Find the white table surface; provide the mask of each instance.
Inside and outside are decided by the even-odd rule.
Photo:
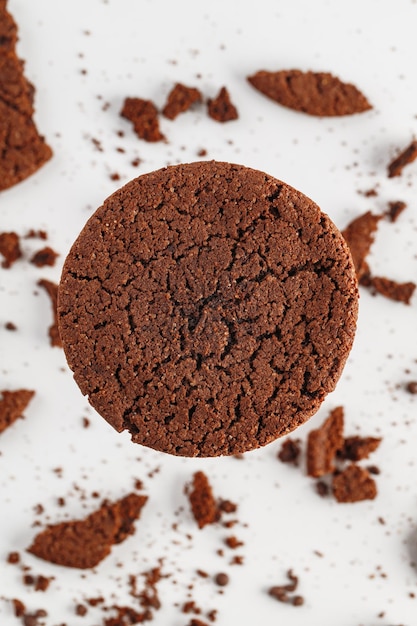
[[[145,571],[164,559],[163,571],[171,575],[160,583],[161,610],[154,613],[154,626],[186,626],[192,617],[179,611],[193,583],[192,597],[202,608],[201,621],[209,609],[218,609],[217,626],[264,624],[294,626],[414,626],[417,622],[417,491],[415,462],[417,455],[417,398],[404,390],[405,382],[417,379],[417,295],[408,307],[361,290],[359,325],[354,347],[336,391],[327,398],[318,414],[296,432],[303,441],[338,404],[345,407],[346,433],[383,437],[381,446],[368,461],[381,467],[375,501],[344,505],[318,497],[304,467],[293,468],[276,461],[280,441],[246,455],[242,461],[228,458],[197,460],[170,457],[132,444],[127,434],[118,435],[90,408],[74,383],[61,349],[49,347],[47,330],[51,317],[50,302],[36,285],[40,277],[58,281],[64,256],[88,217],[112,191],[135,176],[169,164],[197,160],[199,149],[207,149],[207,158],[236,162],[266,171],[312,197],[342,230],[352,218],[368,210],[383,212],[391,200],[405,200],[408,206],[395,225],[382,221],[369,260],[374,273],[400,281],[417,280],[417,234],[416,205],[417,163],[408,167],[400,178],[387,179],[386,166],[399,149],[406,147],[417,130],[417,2],[410,0],[351,0],[348,4],[326,0],[259,0],[255,4],[221,1],[103,0],[10,0],[9,7],[20,27],[19,55],[26,60],[26,75],[36,86],[36,122],[55,152],[53,160],[26,181],[0,194],[0,231],[46,229],[50,245],[61,254],[55,267],[38,269],[27,260],[44,242],[22,240],[25,257],[8,270],[0,269],[0,389],[31,388],[37,392],[25,415],[0,436],[0,626],[18,623],[7,599],[20,598],[30,610],[47,609],[46,625],[102,624],[101,612],[91,609],[85,619],[74,615],[74,603],[103,594],[108,604],[128,604],[127,575]],[[116,499],[133,489],[135,477],[142,479],[149,499],[135,533],[93,571],[84,573],[43,562],[24,552],[37,531],[32,522],[51,523],[87,515],[97,503],[88,495],[98,490],[103,498]],[[291,69],[329,71],[361,88],[375,107],[370,113],[338,119],[317,119],[282,108],[255,91],[244,78],[260,69]],[[225,84],[240,113],[237,121],[221,125],[207,118],[203,106],[172,121],[161,119],[168,143],[150,144],[139,140],[118,113],[126,95],[152,99],[160,108],[175,81],[198,87],[210,98]],[[218,525],[199,531],[190,514],[183,486],[197,469],[207,472],[217,496],[238,502],[238,525],[230,532]],[[280,604],[266,594],[269,586],[285,583],[289,567],[299,576],[303,607]],[[18,550],[32,573],[56,577],[45,594],[22,585],[22,569],[6,563],[7,553]],[[216,553],[231,532],[243,541],[244,567],[228,565],[234,552],[226,548],[223,558]],[[211,579],[197,578],[195,569],[228,573],[231,581],[222,594]],[[3,329],[8,320],[19,326],[15,333]],[[377,188],[377,197],[366,197],[358,192]],[[91,138],[100,140],[104,151],[97,151]],[[57,507],[57,497],[65,497],[66,507]],[[34,513],[38,503],[45,507],[42,516]],[[85,415],[92,424],[87,430],[81,424]],[[135,157],[142,159],[139,168],[130,164]],[[121,181],[110,180],[116,171]]]

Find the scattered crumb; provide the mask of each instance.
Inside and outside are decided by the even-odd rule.
[[[122,109],[120,115],[133,123],[135,132],[139,138],[149,142],[157,142],[165,139],[164,135],[160,132],[159,125],[157,108],[152,101],[138,98],[126,98]]]
[[[22,253],[20,247],[20,239],[16,232],[4,232],[0,234],[0,253],[4,258],[1,264],[3,268],[8,269],[20,258],[22,257]]]
[[[371,476],[368,470],[352,463],[344,470],[334,475],[332,484],[333,494],[339,503],[351,503],[366,500],[373,500],[377,494],[377,489],[375,481]]]
[[[353,461],[359,461],[368,458],[368,456],[378,448],[381,442],[381,438],[353,436],[344,439],[343,449],[342,447],[339,454],[341,459]]]
[[[350,249],[358,280],[359,282],[363,276],[369,274],[369,267],[366,261],[366,258],[374,241],[374,234],[377,228],[379,222],[382,216],[380,215],[374,215],[369,211],[350,222],[348,226],[341,232],[346,241]]]
[[[57,303],[58,285],[46,279],[40,279],[37,284],[45,290],[50,298],[52,307],[53,317],[53,322],[49,329],[50,343],[52,347],[62,347],[61,339],[59,333],[57,319]]]
[[[51,247],[47,246],[42,249],[38,251],[34,254],[30,260],[31,263],[38,267],[51,266],[55,266],[56,258],[60,255],[54,251]]]
[[[238,111],[231,101],[228,90],[223,86],[216,97],[208,100],[208,115],[214,120],[222,123],[238,119]]]
[[[409,305],[416,287],[416,283],[410,282],[400,283],[385,277],[381,277],[368,275],[363,277],[360,284],[367,287],[374,293],[378,293],[392,300]]]
[[[229,582],[229,576],[225,573],[221,572],[216,575],[214,581],[215,579],[215,583],[219,586],[226,586]]]
[[[202,101],[202,93],[196,88],[192,87],[188,87],[180,83],[177,83],[168,95],[167,101],[162,110],[162,114],[169,119],[173,120],[180,114],[187,111],[193,104]]]
[[[388,210],[384,213],[391,222],[396,222],[401,213],[404,211],[407,206],[406,202],[400,201],[394,201],[388,203]]]
[[[417,141],[413,140],[408,147],[397,156],[388,166],[388,177],[390,178],[400,176],[404,167],[409,164],[413,162],[417,157]]]
[[[293,574],[292,570],[288,570],[287,576],[290,581],[291,582],[285,585],[275,586],[271,587],[268,591],[269,595],[274,598],[280,602],[290,604],[294,606],[300,606],[304,604],[304,598],[299,595],[290,595],[297,589],[298,585],[298,577]]]
[[[288,438],[282,444],[277,456],[280,461],[284,463],[292,464],[297,467],[299,463],[299,457],[301,452],[300,441],[299,439],[295,439],[295,440]]]
[[[344,414],[343,407],[336,407],[330,414],[328,418],[319,429],[314,430],[309,433],[307,445],[307,475],[314,477],[320,477],[326,474],[333,472],[335,468],[334,461],[337,451],[343,449],[343,440]]]
[[[0,433],[2,432],[18,419],[23,417],[22,414],[35,394],[33,390],[21,389],[20,390],[12,391],[5,390],[1,391],[0,408]]]
[[[199,471],[194,474],[192,484],[187,490],[188,495],[193,515],[200,529],[208,524],[212,524],[216,522],[220,519],[220,513],[219,508],[213,494],[212,489],[207,477],[203,472]]]

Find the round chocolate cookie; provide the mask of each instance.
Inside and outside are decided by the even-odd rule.
[[[167,453],[188,456],[211,456],[237,454],[264,445],[294,429],[316,412],[327,393],[334,389],[352,345],[356,324],[358,296],[354,269],[346,243],[329,218],[311,200],[289,186],[264,173],[238,165],[218,162],[199,162],[169,167],[138,177],[110,196],[89,220],[66,258],[58,296],[59,328],[68,363],[83,394],[88,395],[91,405],[118,431],[129,430],[133,441]]]

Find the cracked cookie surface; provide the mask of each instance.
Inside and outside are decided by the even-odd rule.
[[[296,428],[317,411],[326,394],[335,388],[353,341],[357,314],[357,284],[351,256],[341,234],[315,203],[291,187],[262,172],[237,165],[211,161],[172,166],[138,177],[109,197],[87,223],[65,261],[59,290],[58,309],[60,332],[68,363],[83,394],[88,395],[91,405],[118,431],[129,430],[133,441],[161,451],[184,456],[214,456],[240,453],[266,444]]]

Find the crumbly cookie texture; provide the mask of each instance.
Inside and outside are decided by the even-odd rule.
[[[34,87],[23,75],[23,63],[17,56],[15,50],[17,39],[17,27],[11,15],[6,11],[6,1],[1,1],[0,6],[0,191],[9,188],[28,177],[35,172],[51,158],[53,152],[38,132],[33,119],[34,110],[33,105]]]
[[[334,389],[353,342],[357,315],[357,283],[351,255],[339,231],[314,202],[284,183],[264,173],[238,165],[207,161],[168,167],[136,178],[106,200],[89,220],[65,261],[58,297],[59,329],[68,363],[80,388],[95,408],[117,431],[130,430],[133,441],[169,453],[187,456],[234,455],[261,446],[293,430],[316,412],[327,393]]]

